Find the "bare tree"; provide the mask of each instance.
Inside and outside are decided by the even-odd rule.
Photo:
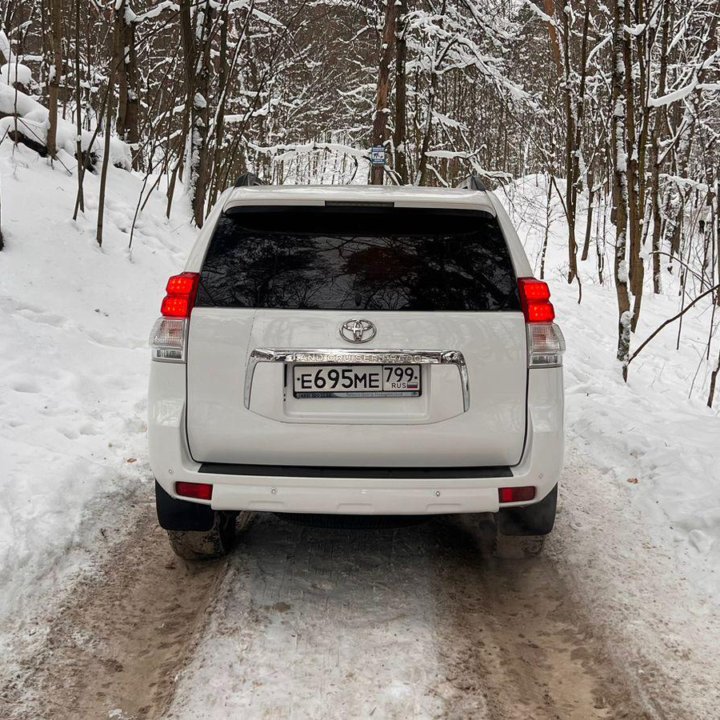
[[[388,136],[388,127],[387,122],[390,111],[389,106],[390,82],[390,68],[394,52],[396,40],[397,8],[395,0],[385,0],[385,6],[384,23],[379,54],[378,74],[375,109],[373,118],[372,137],[373,146],[385,146]],[[384,178],[384,166],[376,165],[372,167],[370,182],[376,185],[382,185]]]
[[[135,34],[136,18],[128,0],[118,0],[114,14],[115,32],[118,39],[121,54],[117,69],[118,103],[116,130],[118,136],[135,148],[139,140],[139,101],[138,72]],[[140,156],[138,152],[133,152],[133,166],[138,169]]]
[[[612,131],[612,148],[615,161],[612,190],[613,198],[613,220],[616,230],[615,262],[614,267],[619,320],[618,325],[618,335],[617,358],[625,365],[629,359],[631,315],[626,254],[627,243],[628,205],[626,140],[626,121],[627,108],[624,54],[626,41],[624,29],[627,18],[626,0],[613,0],[613,36],[612,44],[614,60],[612,74],[612,96],[613,108]]]
[[[48,154],[54,159],[57,155],[58,100],[59,96],[59,90],[63,67],[62,44],[62,24],[63,0],[47,0],[50,10],[50,23],[48,31],[48,41],[51,62],[48,63],[50,67],[49,74],[49,102],[48,109],[49,113],[46,145]]]

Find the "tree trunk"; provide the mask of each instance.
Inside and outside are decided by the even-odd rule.
[[[397,14],[397,7],[394,0],[386,0],[384,27],[380,52],[376,98],[376,104],[372,130],[372,142],[373,146],[385,145],[388,138],[387,129],[387,120],[389,112],[390,66],[394,51],[396,34]],[[384,166],[374,165],[371,170],[371,185],[382,185],[384,178]]]
[[[396,36],[397,45],[395,81],[396,85],[395,98],[395,117],[394,144],[395,155],[394,162],[394,168],[401,184],[406,185],[409,181],[407,162],[406,133],[407,118],[406,61],[407,49],[405,16],[407,12],[407,0],[400,0],[399,10],[400,14]]]
[[[75,0],[75,91],[76,113],[76,146],[77,168],[77,181],[78,185],[77,192],[76,206],[73,219],[77,219],[77,215],[78,209],[84,213],[84,196],[83,185],[85,165],[85,158],[82,147],[82,120],[81,116],[82,106],[82,101],[80,71],[80,4],[81,0]],[[90,152],[90,148],[88,148],[88,155]]]
[[[430,84],[427,96],[427,116],[419,154],[416,183],[420,185],[425,185],[427,181],[427,174],[428,160],[427,153],[429,149],[433,128],[433,115],[439,77],[437,71],[442,62],[442,58],[447,52],[453,40],[448,41],[448,44],[443,53],[439,53],[439,41],[435,41],[432,59]],[[438,24],[442,26],[444,17],[446,12],[446,1],[444,0],[440,10],[440,19]]]
[[[618,305],[618,334],[617,357],[623,364],[623,374],[626,375],[626,364],[629,358],[631,317],[626,256],[628,213],[628,204],[626,138],[626,116],[627,102],[624,94],[626,90],[624,57],[623,53],[625,16],[625,0],[613,0],[613,55],[612,92],[613,106],[612,129],[612,147],[614,155],[614,168],[612,189],[614,208],[612,216],[616,231],[616,243],[614,265],[615,282]]]
[[[625,32],[623,40],[623,55],[626,103],[626,143],[629,233],[629,276],[631,293],[634,297],[634,308],[631,321],[631,332],[635,331],[639,318],[643,294],[644,274],[644,261],[641,254],[642,242],[642,218],[643,212],[642,201],[643,193],[640,186],[645,184],[644,169],[640,164],[640,155],[642,148],[642,142],[637,136],[635,112],[636,99],[638,92],[634,79],[633,54],[633,43],[635,36]],[[623,21],[626,27],[631,27],[636,23],[629,10],[629,0],[625,0],[623,7]],[[646,98],[640,98],[643,103]]]
[[[720,355],[719,355],[714,369],[711,374],[711,378],[707,403],[708,408],[712,408],[713,406],[715,391],[718,375],[720,372]]]
[[[192,0],[183,0],[181,7],[181,26],[183,46],[185,58],[186,102],[190,112],[189,134],[187,140],[187,174],[186,185],[190,198],[194,221],[197,227],[202,227],[205,214],[205,201],[207,189],[209,111],[207,98],[209,86],[210,64],[210,31],[212,7],[210,0],[202,0],[200,6],[196,8],[194,18],[191,13]]]
[[[566,0],[565,6],[561,15],[563,31],[564,61],[564,100],[566,131],[565,157],[566,195],[565,207],[568,225],[568,284],[577,278],[579,284],[577,261],[577,243],[575,233],[579,175],[579,154],[581,150],[587,49],[590,9],[586,7],[583,26],[580,63],[580,82],[577,94],[577,103],[573,108],[573,78],[575,73],[571,67],[570,49],[571,45],[570,10],[570,1]]]
[[[583,247],[581,257],[582,262],[588,259],[593,217],[595,190],[593,187],[593,178],[592,174],[588,174],[588,206],[585,233]]]
[[[119,40],[119,52],[117,72],[118,98],[118,108],[116,124],[116,132],[124,141],[133,147],[133,165],[134,169],[139,169],[139,155],[136,147],[139,140],[139,96],[137,58],[135,43],[135,24],[132,19],[133,15],[128,0],[120,0],[115,6],[114,17],[115,31]]]
[[[103,243],[104,204],[105,200],[108,167],[111,163],[110,154],[110,139],[112,127],[113,107],[114,77],[114,69],[117,57],[113,57],[109,74],[107,96],[105,111],[105,124],[104,153],[101,172],[98,207],[97,228],[96,237],[97,243],[101,247]]]
[[[652,244],[653,290],[655,294],[659,294],[662,288],[661,261],[660,253],[663,239],[661,211],[660,164],[660,150],[662,135],[665,123],[665,106],[656,109],[651,136],[650,159],[652,211]],[[671,11],[666,9],[662,26],[662,35],[660,55],[660,67],[657,90],[657,95],[661,96],[665,94],[667,71],[667,56],[671,18]]]
[[[194,143],[197,154],[197,176],[195,186],[194,218],[197,226],[202,227],[205,215],[205,202],[208,189],[210,160],[208,138],[210,119],[209,97],[210,77],[212,73],[210,31],[212,20],[212,13],[213,5],[210,0],[205,0],[203,16],[198,18],[198,23],[202,30],[201,41],[199,49],[199,55],[202,59],[201,67],[198,73],[196,92],[193,99],[193,111],[195,118],[192,130],[195,136]]]
[[[57,133],[59,88],[62,71],[62,6],[63,0],[49,0],[50,10],[50,23],[48,36],[49,40],[49,49],[52,59],[52,64],[49,70],[49,91],[48,114],[47,151],[51,158],[57,158]]]
[[[552,56],[557,69],[557,76],[558,78],[562,77],[563,71],[561,58],[560,47],[557,35],[557,30],[555,25],[551,23],[547,23]],[[543,0],[545,14],[554,19],[555,15],[554,0]]]

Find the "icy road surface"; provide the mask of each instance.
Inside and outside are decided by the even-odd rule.
[[[38,625],[38,650],[22,664],[0,696],[1,717],[113,720],[223,718],[463,718],[503,720],[590,720],[605,718],[696,720],[717,718],[717,632],[711,622],[712,608],[699,606],[691,623],[677,601],[681,580],[673,574],[671,558],[651,545],[637,528],[619,522],[608,540],[597,510],[612,510],[623,495],[592,501],[587,492],[597,478],[570,456],[558,525],[540,558],[497,558],[492,556],[492,526],[475,516],[448,516],[409,526],[371,530],[316,528],[287,522],[272,515],[258,515],[227,561],[189,566],[172,555],[149,502],[138,506],[136,525],[114,548],[104,568],[79,583],[57,612]],[[641,563],[654,579],[638,591],[631,580]]]

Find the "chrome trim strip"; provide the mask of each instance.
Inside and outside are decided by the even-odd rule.
[[[251,351],[248,361],[244,387],[244,404],[246,409],[250,409],[251,390],[256,366],[261,362],[324,364],[446,364],[457,366],[461,381],[464,411],[469,411],[470,398],[469,375],[464,357],[460,351],[450,350],[397,350],[379,349],[375,350],[361,349],[276,349],[258,348]]]

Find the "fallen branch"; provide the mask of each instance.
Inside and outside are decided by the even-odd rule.
[[[655,337],[667,326],[683,316],[686,312],[702,299],[713,292],[720,290],[720,284],[717,284],[704,292],[694,299],[678,313],[661,324],[629,357],[623,366],[623,379],[627,382],[628,369],[629,365],[648,344]]]

